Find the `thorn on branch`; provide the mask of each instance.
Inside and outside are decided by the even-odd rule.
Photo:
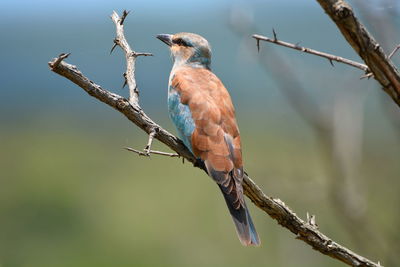
[[[136,86],[133,91],[135,92],[133,93],[136,93],[139,98],[140,93],[137,86]]]
[[[366,74],[360,77],[360,79],[365,79],[363,78],[371,79],[369,78],[373,77],[373,73],[371,72],[367,72]]]
[[[154,56],[152,55],[154,54],[150,53],[137,52],[134,51],[129,55],[133,57],[144,56]]]
[[[274,42],[275,42],[279,39],[277,39],[277,35],[274,28],[272,28],[274,38]]]
[[[318,229],[318,226],[316,222],[316,216],[314,215],[310,215],[307,211],[306,217],[307,215],[307,223],[313,227],[317,229]]]
[[[333,67],[335,67],[333,63],[333,60],[332,59],[328,59],[330,63]]]
[[[114,43],[110,51],[110,55],[111,55],[115,48],[119,45],[119,41],[118,38],[114,38],[113,43]]]
[[[71,54],[69,53],[61,53],[54,61],[50,62],[49,63],[50,68],[53,70],[66,58]]]
[[[260,52],[260,41],[261,40],[257,39],[256,40],[257,51]]]
[[[123,82],[122,90],[127,84],[127,75],[125,71],[123,74],[124,80],[124,84]]]
[[[130,12],[131,11],[124,10],[119,22],[120,25],[124,25],[123,24],[127,16]]]

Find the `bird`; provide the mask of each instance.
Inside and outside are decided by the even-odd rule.
[[[179,136],[185,145],[205,167],[207,173],[218,185],[223,195],[234,223],[239,240],[245,246],[260,246],[260,240],[246,205],[243,193],[243,179],[244,173],[243,169],[241,145],[239,130],[235,116],[235,110],[230,95],[221,81],[211,70],[211,48],[207,40],[198,34],[182,32],[174,34],[157,34],[157,38],[169,46],[173,62],[173,66],[169,77],[168,92],[168,110],[171,120],[175,125]]]

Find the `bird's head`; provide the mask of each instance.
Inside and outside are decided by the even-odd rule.
[[[201,36],[193,33],[179,33],[175,34],[160,34],[155,36],[169,46],[174,63],[175,66],[186,64],[192,65],[198,67],[210,68],[211,60],[211,49],[209,44],[207,40]]]

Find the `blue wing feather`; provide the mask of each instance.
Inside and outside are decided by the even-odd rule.
[[[177,129],[179,136],[192,153],[193,153],[191,141],[191,136],[195,128],[195,126],[189,106],[181,103],[180,94],[171,86],[168,91],[168,109],[170,117]]]

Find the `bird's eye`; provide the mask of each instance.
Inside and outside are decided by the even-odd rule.
[[[178,38],[173,41],[173,43],[177,44],[175,45],[184,46],[188,46],[188,45],[182,38]]]

